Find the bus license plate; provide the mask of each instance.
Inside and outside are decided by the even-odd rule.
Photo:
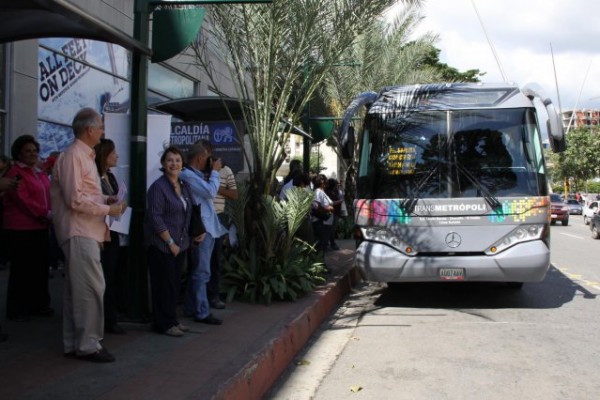
[[[465,278],[465,272],[464,268],[440,268],[439,273],[439,275],[440,279],[445,280],[464,280]]]

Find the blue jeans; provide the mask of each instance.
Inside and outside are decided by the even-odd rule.
[[[192,257],[191,271],[188,282],[187,291],[184,304],[184,311],[187,316],[192,316],[199,319],[205,319],[210,313],[210,307],[207,296],[207,284],[210,279],[210,272],[211,256],[214,245],[214,238],[207,232],[204,240],[197,245],[190,248],[190,251],[193,252]]]

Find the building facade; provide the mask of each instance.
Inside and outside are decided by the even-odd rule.
[[[579,110],[568,110],[561,113],[562,117],[562,122],[565,129],[569,128],[571,129],[584,126],[590,127],[599,126],[600,124],[600,109],[581,109]]]
[[[70,127],[73,116],[82,107],[93,107],[100,112],[129,113],[132,53],[121,46],[111,43],[79,38],[45,38],[37,40],[26,40],[0,44],[0,153],[9,154],[12,141],[22,134],[33,134],[41,143],[41,157],[45,157],[54,151],[60,151],[73,139]],[[194,56],[189,50],[162,63],[149,63],[147,101],[148,105],[168,100],[194,96],[208,96],[232,92],[230,82],[224,74],[218,82],[219,88],[211,87],[200,69],[193,64]],[[120,30],[129,35],[133,35],[134,11],[134,0],[70,0],[71,3],[98,20]]]

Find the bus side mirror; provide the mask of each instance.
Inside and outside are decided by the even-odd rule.
[[[558,153],[562,152],[566,150],[566,137],[562,123],[558,114],[551,103],[547,102],[545,105],[548,115],[547,125],[548,135],[549,140],[551,148],[553,152]]]
[[[347,131],[345,136],[342,141],[342,157],[345,159],[352,159],[354,154],[355,138],[355,134],[354,129],[351,125]]]

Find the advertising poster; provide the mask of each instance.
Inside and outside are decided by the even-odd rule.
[[[103,114],[107,112],[126,113],[129,109],[130,88],[127,79],[130,68],[130,54],[122,47],[109,43],[77,38],[54,38],[39,40],[38,62],[38,137],[41,147],[41,156],[45,157],[53,151],[62,151],[74,138],[70,127],[75,114],[83,107],[91,107]]]

